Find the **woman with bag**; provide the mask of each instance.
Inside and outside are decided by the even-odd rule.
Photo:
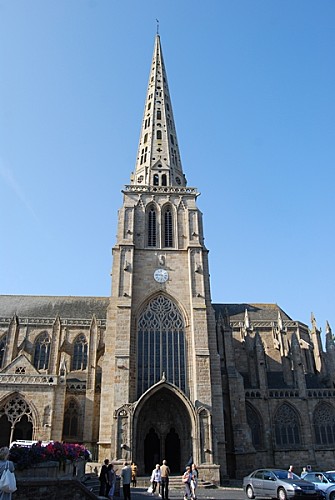
[[[16,481],[14,473],[14,465],[12,461],[8,461],[9,451],[8,447],[2,447],[0,450],[0,500],[12,500],[12,492],[16,491]]]

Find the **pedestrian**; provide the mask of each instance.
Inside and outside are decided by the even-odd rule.
[[[0,448],[0,476],[1,478],[2,474],[7,467],[9,471],[13,473],[15,468],[13,462],[8,460],[9,452],[9,451],[8,447],[4,447]],[[12,493],[3,491],[0,490],[0,500],[11,500],[12,498]]]
[[[294,477],[293,469],[293,465],[290,465],[289,469],[288,470],[288,476],[287,474],[288,479],[293,479]]]
[[[125,461],[123,467],[121,471],[121,474],[123,486],[123,494],[124,500],[131,500],[130,488],[131,478],[131,468],[129,464]]]
[[[191,467],[191,479],[190,483],[191,495],[192,499],[195,500],[196,498],[196,490],[198,483],[198,471],[195,464],[193,463]]]
[[[101,468],[99,477],[100,485],[99,496],[107,496],[108,494],[108,470],[109,460],[105,459],[103,464]]]
[[[300,476],[302,480],[305,476],[306,476],[308,472],[307,473],[307,468],[305,467],[303,467],[302,471]]]
[[[108,466],[107,474],[108,480],[108,493],[107,495],[109,499],[113,500],[113,495],[114,497],[116,478],[116,474],[114,470],[114,467],[112,463],[111,462]]]
[[[182,477],[182,479],[184,486],[184,500],[189,500],[191,497],[190,483],[191,481],[191,468],[190,466],[186,466],[186,469]]]
[[[162,500],[168,500],[168,490],[169,482],[170,470],[167,464],[167,460],[163,460],[162,465],[160,468],[161,472],[161,492]]]
[[[157,487],[158,484],[158,493],[160,497],[161,495],[160,491],[161,479],[161,474],[160,465],[158,464],[157,463],[155,469],[153,469],[151,476],[152,490],[152,494],[155,494]]]
[[[135,462],[132,462],[131,465],[132,484],[133,487],[136,487],[137,481],[136,482],[137,474],[137,466]]]

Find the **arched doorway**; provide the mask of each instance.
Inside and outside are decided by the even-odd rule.
[[[139,409],[134,419],[134,454],[133,459],[137,462],[139,469],[142,473],[149,474],[157,463],[162,463],[162,459],[166,459],[172,472],[181,473],[190,456],[192,455],[192,424],[189,411],[181,398],[173,389],[163,385],[160,389],[155,391],[151,396],[147,398]]]

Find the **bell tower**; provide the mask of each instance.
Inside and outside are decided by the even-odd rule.
[[[114,460],[135,460],[141,473],[149,471],[156,462],[168,459],[169,464],[177,473],[181,471],[190,458],[202,469],[202,476],[219,481],[219,474],[226,475],[226,465],[222,386],[216,335],[214,314],[211,304],[208,261],[208,251],[204,244],[202,215],[197,206],[198,189],[188,186],[182,167],[168,84],[159,35],[156,35],[135,168],[129,184],[123,188],[123,203],[118,215],[117,241],[113,248],[112,291],[108,310],[106,340],[102,379],[99,446],[101,460],[108,457]]]

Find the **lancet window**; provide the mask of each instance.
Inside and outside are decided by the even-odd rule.
[[[164,210],[163,215],[163,230],[164,234],[163,236],[164,246],[167,247],[173,247],[173,220],[172,211],[170,206],[169,206]]]
[[[262,424],[260,417],[256,411],[251,405],[247,404],[246,407],[246,412],[247,422],[249,426],[251,431],[252,443],[255,449],[258,450],[263,447],[263,442],[262,437],[263,433]]]
[[[74,345],[72,361],[72,370],[85,370],[87,366],[87,360],[88,346],[86,338],[82,333],[75,340]]]
[[[315,436],[316,443],[319,445],[335,445],[335,412],[334,408],[330,405],[325,403],[321,403],[315,409],[313,417],[313,421]]]
[[[161,379],[164,373],[166,380],[174,384],[185,392],[186,390],[186,382],[184,321],[180,311],[174,303],[163,295],[159,295],[150,302],[141,314],[138,321],[138,348],[137,365],[138,363],[137,396],[139,397],[150,387]]]
[[[63,437],[70,438],[75,438],[79,437],[78,432],[80,416],[80,410],[79,406],[77,402],[73,397],[68,402],[64,414]]]
[[[275,425],[275,437],[276,445],[280,447],[284,446],[287,448],[293,448],[301,443],[300,430],[300,424],[297,412],[288,404],[282,404],[276,413],[274,427]]]
[[[5,355],[6,346],[7,342],[7,338],[5,334],[1,339],[0,342],[0,368],[4,367],[3,366]]]
[[[48,334],[45,332],[38,336],[35,342],[34,361],[34,365],[36,369],[41,370],[47,370],[49,366],[50,348],[50,339]]]
[[[151,206],[148,211],[147,228],[148,229],[147,234],[148,238],[147,239],[147,243],[149,247],[155,247],[156,245],[156,230],[157,230],[156,226],[157,222],[156,211],[154,207],[155,206]]]

